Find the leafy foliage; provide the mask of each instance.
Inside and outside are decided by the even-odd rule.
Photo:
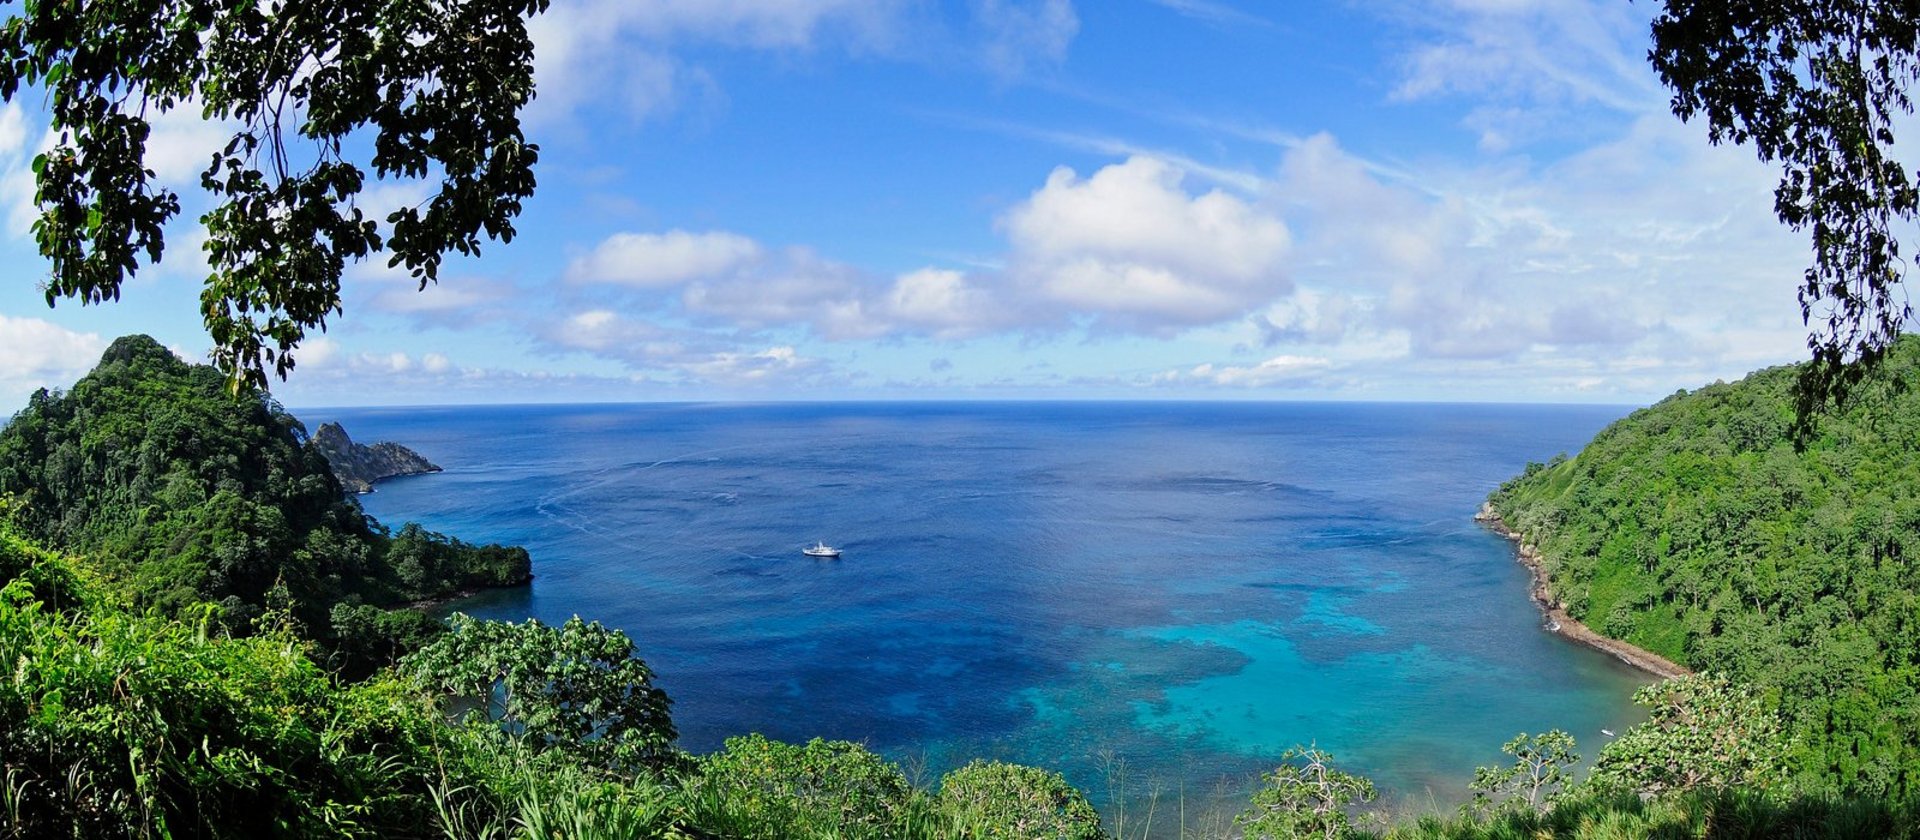
[[[834,828],[852,837],[886,837],[908,807],[912,790],[900,769],[856,743],[815,739],[804,745],[787,744],[756,734],[727,739],[724,751],[700,759],[698,784],[703,790],[725,794],[708,818],[733,826],[739,837],[775,839],[808,835],[806,828]]]
[[[523,741],[485,737],[461,738],[462,748],[448,756],[455,765],[429,788],[436,837],[454,840],[631,840],[635,838],[685,838],[676,828],[679,793],[668,781],[646,774],[617,777],[581,764],[562,751],[533,751]],[[476,730],[460,730],[462,736],[476,735]]]
[[[1294,747],[1283,753],[1281,766],[1262,776],[1263,784],[1253,795],[1250,808],[1236,819],[1248,839],[1321,837],[1330,840],[1348,836],[1352,829],[1347,809],[1351,804],[1371,802],[1378,794],[1371,780],[1333,768],[1331,754],[1312,747]]]
[[[240,641],[212,635],[206,622],[188,624],[109,611],[53,612],[35,597],[26,575],[0,587],[0,661],[10,662],[11,678],[0,686],[0,759],[9,792],[8,829],[17,836],[147,837],[186,836],[246,838],[273,835],[384,836],[417,819],[418,797],[406,798],[400,777],[434,733],[421,700],[393,692],[390,680],[338,690],[289,635],[268,633]]]
[[[1579,789],[1557,800],[1548,810],[1506,809],[1490,815],[1447,818],[1424,816],[1378,835],[1391,840],[1646,840],[1650,838],[1697,838],[1704,840],[1799,838],[1806,840],[1891,840],[1920,837],[1920,821],[1911,803],[1876,799],[1782,798],[1740,789],[1698,792],[1646,799],[1634,794]]]
[[[1537,812],[1548,806],[1572,783],[1571,767],[1579,762],[1580,756],[1574,752],[1575,740],[1570,734],[1558,729],[1537,735],[1520,733],[1503,745],[1501,750],[1516,760],[1508,767],[1478,767],[1470,787],[1474,797],[1473,805],[1483,811],[1508,802]]]
[[[470,545],[409,525],[391,537],[342,493],[322,456],[305,444],[302,424],[261,393],[231,393],[213,368],[185,363],[149,337],[131,336],[113,342],[96,368],[63,395],[40,391],[0,432],[0,493],[14,498],[10,517],[27,536],[52,547],[94,556],[104,572],[127,583],[138,603],[176,614],[204,601],[217,602],[229,627],[246,628],[276,597],[289,601],[295,618],[316,636],[346,649],[373,650],[386,641],[353,636],[372,628],[421,630],[416,618],[379,619],[360,610],[344,616],[333,613],[335,603],[388,606],[481,586],[518,584],[528,579],[530,564],[524,549]]]
[[[1023,840],[1027,838],[1047,838],[1051,840],[1102,840],[1100,817],[1085,796],[1058,774],[1047,770],[999,762],[974,761],[943,776],[938,797],[942,810],[960,823],[962,836],[984,840]]]
[[[152,118],[183,107],[233,130],[223,148],[207,148],[200,186],[216,203],[203,217],[210,268],[200,306],[220,363],[236,385],[265,386],[267,364],[283,376],[294,365],[290,350],[339,308],[343,266],[385,248],[424,285],[435,280],[444,253],[477,253],[482,235],[510,242],[522,200],[532,194],[538,147],[525,142],[517,112],[533,98],[532,48],[524,19],[547,8],[546,0],[224,3],[213,0],[109,0],[76,6],[46,0],[23,3],[0,27],[0,96],[11,101],[27,87],[40,87],[49,105],[55,145],[33,162],[40,216],[33,226],[40,252],[52,262],[46,298],[75,297],[87,304],[117,299],[123,279],[163,256],[165,227],[181,210],[180,196],[156,180],[145,159]],[[374,177],[438,181],[422,205],[397,209],[385,218],[387,234],[355,204],[369,175],[351,152],[368,147]]]
[[[1901,288],[1906,268],[1900,242],[1920,210],[1920,191],[1895,154],[1895,127],[1914,111],[1908,89],[1920,76],[1920,22],[1909,5],[1875,0],[1668,0],[1653,24],[1652,65],[1673,93],[1672,110],[1684,120],[1704,119],[1712,142],[1752,143],[1762,161],[1778,161],[1783,174],[1775,195],[1775,213],[1793,230],[1810,232],[1816,260],[1805,272],[1800,298],[1804,318],[1816,328],[1809,340],[1815,363],[1803,369],[1803,393],[1812,407],[1856,382],[1861,370],[1847,362],[1878,359],[1901,333],[1912,310]]]
[[[1693,675],[1642,688],[1635,694],[1635,702],[1651,707],[1650,717],[1604,747],[1592,771],[1592,784],[1654,796],[1680,791],[1742,789],[1761,792],[1776,790],[1785,781],[1787,745],[1778,717],[1752,694],[1731,686],[1723,676]]]
[[[1603,430],[1577,457],[1530,471],[1501,487],[1490,501],[1504,521],[1539,549],[1553,591],[1572,615],[1605,634],[1626,640],[1699,670],[1718,673],[1784,716],[1795,783],[1811,791],[1900,796],[1915,794],[1920,770],[1920,389],[1920,338],[1904,337],[1803,450],[1792,443],[1796,366],[1762,370],[1741,381],[1674,395]]]
[[[456,612],[449,631],[402,661],[402,671],[418,686],[468,707],[537,751],[551,748],[569,751],[591,766],[617,770],[659,767],[677,755],[672,747],[677,734],[670,719],[668,695],[652,685],[652,671],[634,655],[634,645],[624,633],[575,617],[556,629],[531,618],[524,623],[482,622]]]

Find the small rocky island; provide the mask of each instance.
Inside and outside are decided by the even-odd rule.
[[[340,424],[331,422],[321,425],[311,438],[311,444],[326,457],[336,478],[347,492],[362,494],[372,492],[373,483],[391,477],[437,472],[442,469],[410,449],[397,443],[383,442],[366,445],[353,442]]]

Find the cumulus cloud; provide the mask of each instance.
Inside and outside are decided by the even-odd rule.
[[[696,336],[655,325],[649,321],[630,318],[608,309],[593,309],[572,314],[547,325],[540,334],[541,339],[555,348],[583,351],[603,357],[644,364],[664,359],[678,358],[687,352],[688,341]]]
[[[1184,171],[1159,158],[1137,156],[1103,168],[1084,180],[1065,166],[1054,171],[1042,187],[1001,219],[1011,244],[1010,272],[1041,289],[1044,295],[1078,312],[1092,313],[1109,325],[1163,330],[1235,318],[1286,293],[1292,287],[1283,267],[1291,238],[1285,223],[1242,199],[1217,189],[1194,196],[1184,188]]]
[[[750,330],[804,326],[820,337],[837,341],[901,335],[929,335],[944,338],[969,336],[1011,323],[1014,306],[988,286],[994,281],[948,269],[922,268],[888,278],[821,255],[802,246],[772,247],[733,232],[672,230],[664,233],[624,232],[611,235],[569,266],[565,275],[577,286],[614,290],[634,290],[670,296],[685,315],[710,326]]]
[[[643,288],[656,288],[676,286],[692,280],[730,274],[763,258],[763,249],[752,239],[734,233],[715,231],[696,233],[676,229],[662,233],[617,233],[604,240],[588,254],[572,261],[565,274],[570,281],[608,283]]]
[[[994,327],[1006,325],[1010,318],[1011,301],[996,300],[994,294],[962,272],[948,269],[924,268],[896,277],[886,294],[884,311],[902,324],[921,330],[938,338],[954,338],[974,335]]]
[[[823,258],[807,247],[789,247],[745,270],[689,283],[682,296],[683,305],[692,314],[727,324],[752,329],[804,324],[828,339],[871,338],[888,332],[889,325],[867,314],[871,282],[863,273],[851,265]]]
[[[41,319],[0,315],[0,399],[11,405],[23,404],[25,396],[40,387],[65,387],[91,368],[105,350],[107,343],[98,334],[76,332]]]

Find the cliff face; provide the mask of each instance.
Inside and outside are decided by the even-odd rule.
[[[373,482],[392,477],[437,472],[442,469],[405,446],[389,442],[366,445],[355,443],[338,423],[325,423],[312,435],[311,444],[325,456],[340,484],[351,493],[371,493]]]

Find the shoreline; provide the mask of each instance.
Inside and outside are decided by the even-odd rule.
[[[1547,620],[1547,629],[1577,643],[1602,651],[1631,666],[1664,679],[1671,679],[1692,674],[1691,670],[1659,655],[1626,642],[1601,635],[1569,615],[1550,589],[1548,576],[1539,553],[1522,535],[1508,526],[1493,509],[1490,502],[1484,504],[1473,519],[1515,544],[1518,561],[1528,569],[1531,577],[1530,596]]]

